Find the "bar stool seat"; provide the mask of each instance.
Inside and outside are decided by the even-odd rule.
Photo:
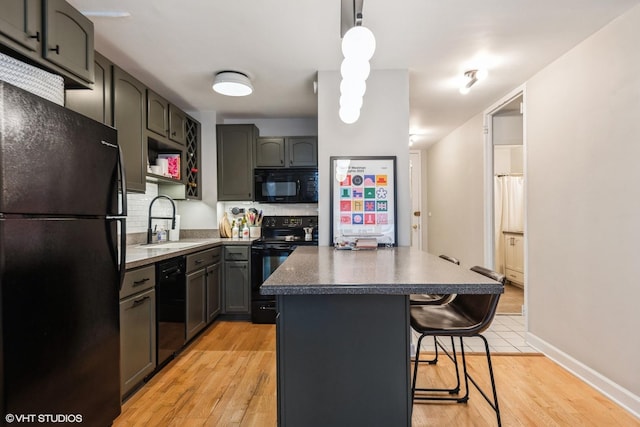
[[[496,389],[488,343],[485,337],[480,334],[490,326],[495,315],[500,294],[459,294],[448,304],[436,305],[414,305],[410,307],[410,315],[411,327],[421,334],[417,346],[412,385],[412,400],[435,400],[454,401],[460,403],[466,403],[469,397],[469,391],[468,380],[472,383],[495,411],[499,427],[501,422]],[[433,395],[433,392],[446,392],[450,394],[458,394],[460,382],[455,346],[449,358],[455,363],[458,388],[416,388],[418,369],[421,362],[419,358],[420,348],[422,339],[427,336],[440,337],[447,336],[452,337],[459,337],[465,387],[465,394],[460,397]],[[464,337],[480,337],[484,342],[493,395],[492,401],[468,373],[466,363],[463,340]],[[480,266],[471,267],[471,270],[500,282],[504,286],[506,276]],[[432,394],[426,395],[420,394],[416,396],[416,392],[427,392]]]

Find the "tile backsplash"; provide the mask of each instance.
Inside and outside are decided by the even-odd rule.
[[[238,202],[218,202],[217,205],[218,224],[225,211],[230,220],[243,215],[233,215],[231,211],[234,206],[245,210],[251,207],[263,211],[263,215],[318,215],[318,204],[274,204],[240,201]],[[133,193],[127,195],[128,210],[127,223],[127,234],[146,233],[148,225],[149,206],[151,202],[158,194],[158,184],[147,181],[145,194]],[[172,211],[171,206],[169,202],[161,199],[154,204],[153,211],[153,216],[170,216]],[[170,228],[170,220],[154,220],[152,227],[156,224],[160,227]],[[178,202],[176,205],[176,213],[180,215]]]
[[[146,233],[148,225],[149,206],[154,197],[158,196],[158,184],[147,181],[145,194],[133,193],[128,193],[127,198],[128,215],[127,216],[127,234],[140,233]],[[153,211],[153,216],[171,216],[172,210],[171,205],[168,201],[160,199],[154,204]],[[170,228],[169,220],[154,220],[152,226],[156,224],[160,227]],[[176,211],[177,215],[180,212]]]
[[[274,204],[242,201],[240,202],[218,202],[217,205],[218,223],[225,211],[230,221],[238,217],[242,217],[242,214],[238,215],[233,215],[231,210],[235,207],[245,210],[252,207],[259,211],[262,210],[264,216],[283,215],[281,216],[292,215],[318,215],[318,204]]]

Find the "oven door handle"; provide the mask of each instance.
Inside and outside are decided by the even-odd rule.
[[[273,250],[278,251],[285,251],[292,252],[294,248],[290,245],[285,244],[281,245],[274,245],[270,246],[267,248],[263,249],[263,253],[268,253],[268,252]]]

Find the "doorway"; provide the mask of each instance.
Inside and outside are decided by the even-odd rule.
[[[487,199],[487,232],[485,236],[490,243],[487,248],[488,265],[492,265],[493,269],[507,276],[507,282],[498,307],[498,314],[524,315],[526,306],[525,261],[525,203],[524,118],[524,90],[519,90],[504,99],[485,114],[487,164],[485,186],[486,192],[491,194]]]
[[[411,248],[415,249],[422,250],[423,246],[423,238],[422,203],[422,160],[421,151],[417,150],[410,150],[410,185],[411,207]]]

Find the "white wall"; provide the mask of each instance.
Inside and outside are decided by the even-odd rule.
[[[396,156],[397,198],[397,210],[398,244],[404,246],[409,246],[410,239],[409,149],[408,145],[409,125],[409,83],[407,70],[373,70],[367,81],[367,88],[360,118],[356,123],[348,125],[341,122],[338,115],[341,76],[338,71],[319,71],[318,77],[318,152],[320,185],[319,200],[320,245],[329,245],[330,203],[330,156]]]
[[[640,191],[640,59],[637,42],[640,38],[640,7],[635,7],[536,75],[527,84],[526,112],[527,116],[528,245],[529,323],[530,332],[554,348],[635,394],[636,411],[640,413],[640,371],[637,366],[640,359],[640,317],[637,312],[640,299]]]
[[[216,142],[216,112],[211,112],[189,113],[201,123],[201,168],[199,186],[202,193],[202,201],[190,200],[178,201],[178,209],[181,216],[181,229],[217,229],[218,225],[216,204],[217,200],[217,165]]]
[[[483,219],[484,194],[483,181],[483,152],[484,148],[483,127],[483,117],[480,113],[430,148],[427,157],[428,231],[428,252],[438,255],[444,254],[458,258],[463,266],[483,265],[484,256],[483,241],[484,224]]]
[[[526,85],[526,168],[528,236],[527,251],[528,341],[636,414],[640,417],[640,351],[638,303],[640,299],[640,264],[638,260],[640,236],[640,166],[640,56],[636,45],[640,35],[640,10],[640,5],[614,21],[534,76]],[[469,264],[482,261],[482,206],[476,198],[482,196],[482,115],[475,117],[430,149],[428,153],[429,208],[434,214],[429,223],[429,249],[433,252],[448,252]]]
[[[259,131],[259,136],[310,136],[317,135],[317,117],[310,117],[308,118],[281,118],[265,119],[255,118],[233,119],[223,119],[223,124],[255,124]]]

